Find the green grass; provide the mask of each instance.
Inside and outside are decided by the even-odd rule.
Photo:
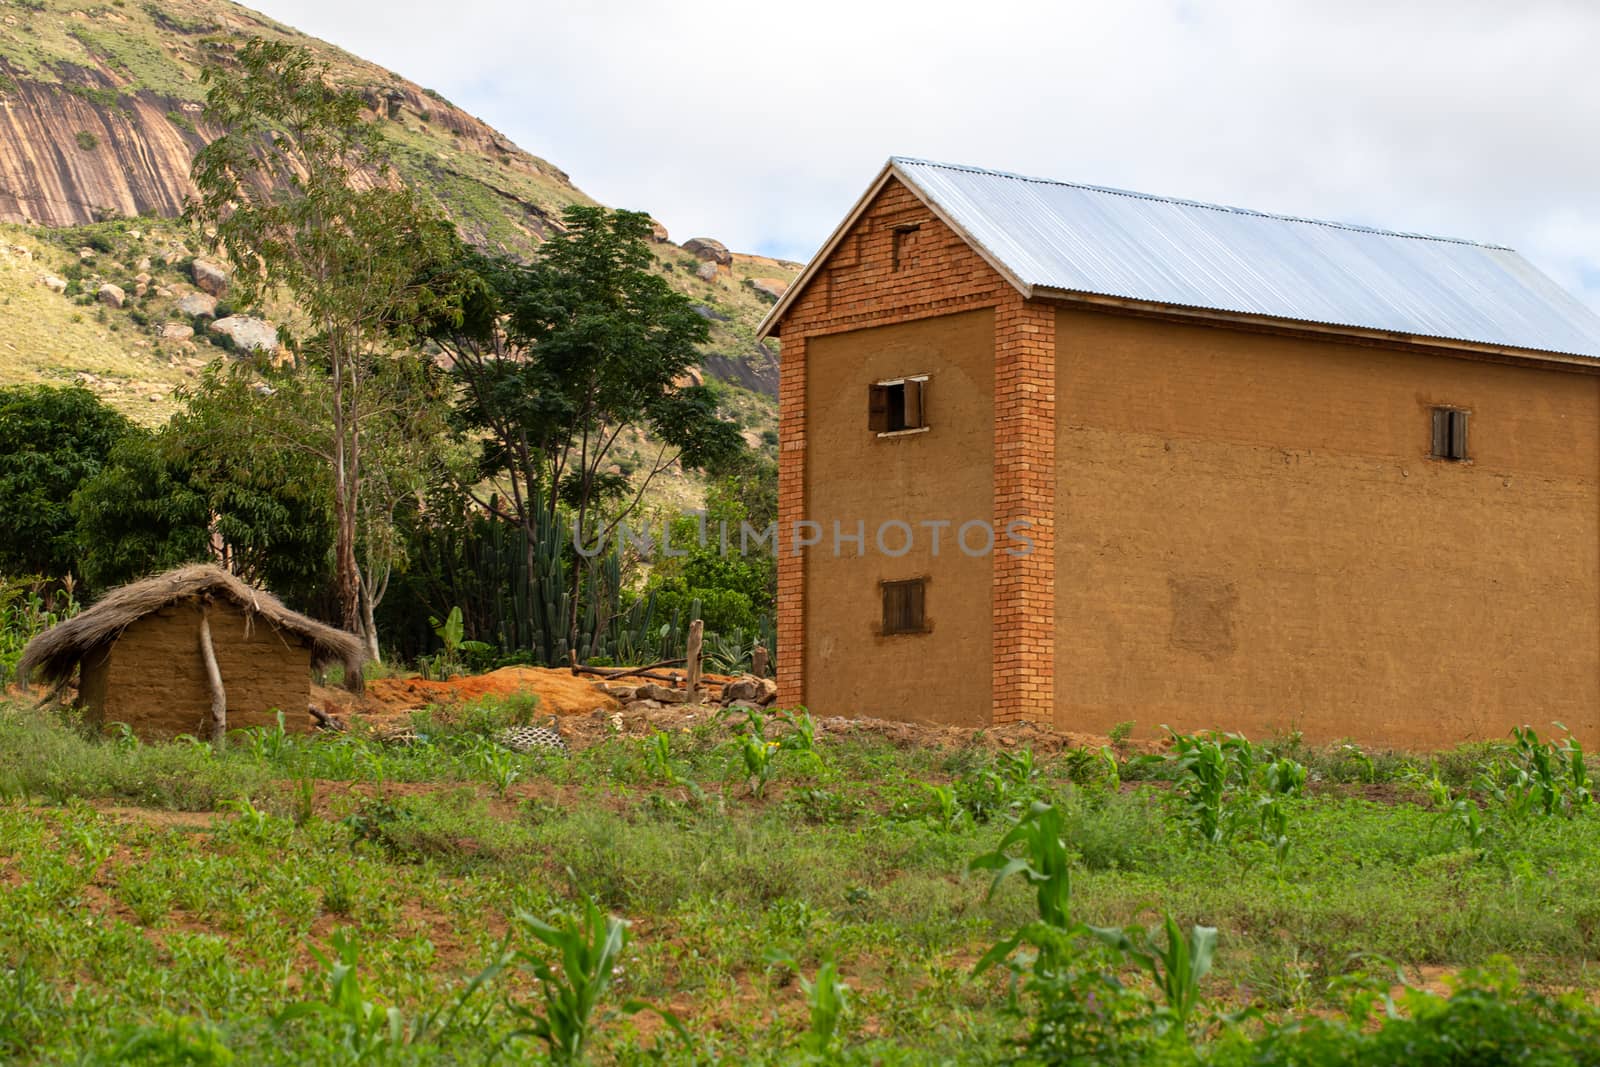
[[[710,722],[659,740],[619,737],[579,753],[485,756],[485,734],[528,709],[483,706],[419,718],[419,744],[388,747],[358,738],[312,739],[266,731],[238,736],[222,756],[199,744],[92,740],[66,722],[16,706],[0,713],[0,999],[0,1060],[64,1062],[172,1061],[182,1048],[223,1045],[241,1062],[350,1063],[349,1048],[376,1040],[370,1062],[480,1062],[502,1038],[508,1063],[539,1053],[536,1037],[510,1037],[540,1002],[528,960],[546,959],[518,917],[568,914],[586,898],[631,924],[592,1048],[595,1060],[637,1062],[648,1048],[675,1063],[693,1055],[655,1013],[621,1014],[625,1001],[642,1000],[677,1016],[702,1062],[792,1061],[805,1041],[849,1062],[1002,1062],[1028,1023],[1009,1012],[1003,977],[972,978],[974,963],[1000,937],[1032,918],[1031,890],[1008,880],[995,893],[965,865],[994,845],[1026,801],[1048,799],[1060,813],[1071,863],[1074,918],[1100,926],[1150,921],[1157,911],[1220,930],[1216,965],[1202,985],[1207,1011],[1255,1008],[1269,1021],[1339,1014],[1354,976],[1398,970],[1417,983],[1509,956],[1532,984],[1588,989],[1588,964],[1600,951],[1600,846],[1590,812],[1505,826],[1482,848],[1466,848],[1448,820],[1401,786],[1381,803],[1325,783],[1339,755],[1312,753],[1313,792],[1288,801],[1291,845],[1284,857],[1246,833],[1223,848],[1201,845],[1178,814],[1170,767],[1143,768],[1152,778],[1115,789],[1073,753],[1031,763],[981,749],[898,749],[869,738],[818,737],[818,760],[782,749],[764,799],[753,798],[736,730]],[[835,987],[818,974],[831,961],[847,991],[836,1035],[816,1038],[811,1002]],[[1215,1053],[1253,1047],[1264,1023],[1206,1024]],[[941,817],[928,783],[962,797],[954,817]],[[360,959],[333,993],[338,943]],[[493,972],[448,1026],[439,1021],[485,971]],[[1133,990],[1148,988],[1131,967],[1111,962]],[[389,1008],[400,1021],[401,1044],[387,1044]],[[506,787],[493,763],[517,770]]]

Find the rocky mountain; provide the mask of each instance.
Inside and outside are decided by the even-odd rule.
[[[488,125],[414,82],[227,0],[0,0],[0,253],[0,320],[1,325],[27,307],[27,330],[0,331],[33,338],[27,358],[9,366],[0,350],[0,380],[83,377],[83,352],[123,353],[100,363],[121,369],[122,378],[90,373],[94,385],[123,405],[206,354],[203,339],[216,335],[207,316],[191,316],[182,301],[200,291],[191,258],[201,251],[174,221],[191,189],[188,176],[192,154],[214,134],[202,117],[201,69],[254,35],[306,46],[329,65],[334,79],[361,92],[393,148],[397,171],[436,201],[468,239],[492,249],[524,255],[559,227],[560,212],[573,203],[594,203],[560,168],[523,150]],[[731,253],[713,238],[697,238],[676,246],[658,229],[659,269],[700,307],[713,329],[703,368],[727,383],[752,436],[763,437],[774,421],[777,352],[754,342],[754,325],[799,269],[797,264]],[[124,292],[123,304],[102,293],[107,284]]]

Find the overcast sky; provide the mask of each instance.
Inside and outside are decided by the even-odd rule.
[[[435,89],[570,174],[576,185],[607,204],[652,212],[677,240],[712,235],[733,248],[804,260],[817,248],[892,153],[1286,213],[1481,240],[1514,246],[1600,310],[1600,2],[1589,0],[1063,0],[1059,2],[816,0],[782,3],[726,0],[253,0],[266,13]]]

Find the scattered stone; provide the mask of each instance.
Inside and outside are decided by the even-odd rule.
[[[68,284],[65,279],[51,273],[44,273],[39,276],[39,281],[47,288],[57,293],[63,293]]]
[[[163,286],[158,286],[154,291],[157,296],[165,298],[170,298],[173,296],[173,292],[169,287]]]
[[[163,399],[163,395],[159,393],[150,393],[147,398],[149,402],[158,402]]]
[[[210,317],[215,315],[217,303],[216,297],[202,293],[191,293],[184,296],[177,304],[178,311],[192,318],[201,316]]]
[[[107,283],[100,286],[97,293],[97,297],[101,303],[114,308],[122,308],[126,302],[126,294],[124,290],[113,284]]]
[[[683,244],[683,249],[698,258],[722,265],[732,265],[732,256],[728,249],[721,242],[708,238],[693,238]]]
[[[152,269],[152,260],[148,257],[142,257],[137,266],[140,271],[148,271]]]
[[[768,297],[775,301],[781,299],[785,294],[788,288],[788,283],[782,279],[768,278],[755,278],[747,280],[747,284],[758,293]]]
[[[730,705],[736,702],[753,703],[757,701],[761,693],[760,680],[750,676],[744,676],[724,684],[722,691],[722,700],[725,705]]]
[[[235,315],[215,320],[207,326],[210,332],[228,337],[238,349],[249,351],[275,352],[278,346],[276,326],[263,320],[248,316]]]
[[[708,261],[700,265],[696,270],[696,275],[703,280],[708,281],[715,281],[718,275],[718,265],[714,262]]]
[[[32,260],[32,252],[24,246],[14,245],[9,249],[11,253],[18,258],[26,262]]]
[[[687,694],[683,691],[652,684],[648,684],[638,687],[637,696],[642,700],[656,701],[662,704],[681,704],[686,702]]]
[[[85,246],[78,249],[78,255],[81,261],[92,261],[96,254],[94,249]]]
[[[625,704],[637,698],[637,687],[603,682],[596,684],[601,691]]]
[[[128,231],[129,237],[136,241],[143,239],[143,232],[138,229],[133,229]]]
[[[204,291],[214,296],[222,296],[228,289],[228,277],[221,267],[209,261],[198,258],[192,261],[192,274],[195,284]]]
[[[777,700],[778,687],[775,679],[767,678],[759,679],[761,687],[760,703],[764,706],[769,706]]]
[[[172,341],[184,341],[193,337],[195,332],[192,326],[179,323],[164,323],[160,329],[159,336],[161,340]]]
[[[700,304],[695,304],[692,309],[702,317],[710,321],[718,321],[725,322],[730,321],[730,316],[706,305]]]
[[[152,276],[146,272],[142,272],[134,277],[135,283],[140,286],[146,286],[152,280]]]

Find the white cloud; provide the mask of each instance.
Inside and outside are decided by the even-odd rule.
[[[264,0],[267,13],[433,87],[571,173],[578,186],[607,203],[651,211],[677,238],[712,235],[734,247],[802,258],[815,250],[889,154],[907,154],[1252,207],[1511,244],[1600,308],[1600,95],[1594,91],[1600,7],[1585,0],[1410,0],[1131,0],[1087,2],[817,0],[783,5],[736,0],[548,0],[530,4],[458,0],[447,7],[366,0]]]

